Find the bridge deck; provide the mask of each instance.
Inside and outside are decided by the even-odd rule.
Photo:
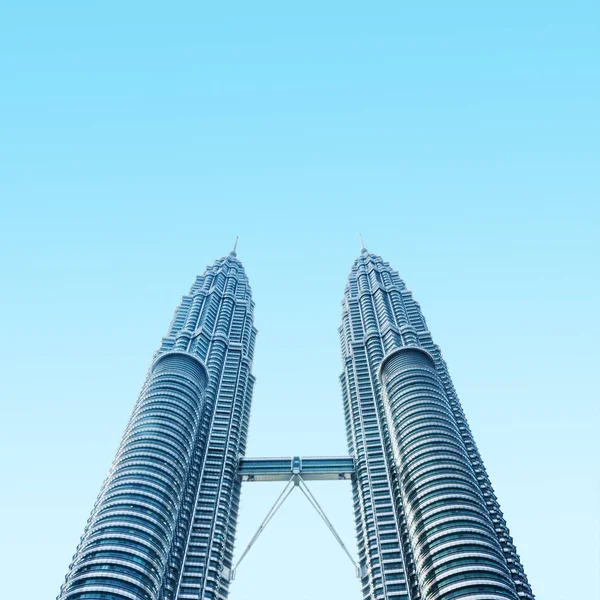
[[[295,474],[300,475],[305,481],[316,480],[346,480],[351,478],[354,472],[354,460],[350,457],[285,457],[283,458],[242,458],[239,463],[238,472],[243,481],[287,481]]]

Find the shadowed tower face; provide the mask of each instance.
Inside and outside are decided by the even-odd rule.
[[[218,260],[199,277],[176,310],[168,332],[156,354],[116,455],[92,512],[59,595],[60,600],[163,600],[227,598],[241,483],[237,475],[238,456],[244,454],[254,380],[251,371],[256,333],[253,323],[253,305],[250,288],[242,265],[233,251],[229,256]]]
[[[363,249],[352,268],[344,294],[340,336],[343,365],[341,378],[349,452],[356,459],[353,489],[362,591],[364,599],[455,600],[533,599],[530,588],[439,349],[435,345],[419,307],[397,273],[379,257]]]

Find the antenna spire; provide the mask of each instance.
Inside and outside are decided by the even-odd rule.
[[[232,253],[236,253],[237,246],[238,242],[239,236],[236,236],[236,237],[234,245],[232,252]]]
[[[362,250],[365,250],[365,246],[363,240],[362,235],[363,234],[359,233],[360,243],[361,241],[361,246]]]

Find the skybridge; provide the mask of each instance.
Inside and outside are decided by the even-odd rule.
[[[295,475],[299,475],[304,481],[335,480],[350,480],[354,472],[354,460],[350,457],[305,457],[296,456],[284,458],[242,458],[239,463],[238,472],[243,482],[251,482],[288,481]]]
[[[233,580],[238,567],[273,517],[293,491],[298,488],[322,519],[355,568],[356,573],[359,578],[363,573],[313,494],[307,486],[305,481],[351,480],[355,472],[354,460],[350,457],[295,457],[261,458],[240,458],[238,466],[238,474],[243,482],[287,482],[274,504],[270,509],[251,540],[232,569],[222,568],[221,575],[229,580]]]

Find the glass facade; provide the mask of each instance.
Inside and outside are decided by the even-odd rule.
[[[232,573],[233,548],[242,481],[352,480],[360,579],[365,600],[534,600],[533,596],[440,351],[433,342],[420,308],[398,275],[383,259],[364,250],[353,265],[344,293],[340,337],[343,368],[341,383],[350,457],[244,458],[254,379],[251,373],[256,334],[253,319],[254,306],[246,274],[234,251],[207,268],[183,298],[153,360],[141,392],[72,561],[57,600],[227,600]]]
[[[452,600],[530,599],[534,598],[474,441],[439,348],[434,344],[420,308],[397,273],[379,257],[363,250],[353,266],[344,293],[340,334],[343,368],[341,379],[349,451],[356,461],[353,489],[362,589],[364,599]]]
[[[244,455],[254,379],[251,373],[256,331],[253,325],[253,305],[250,288],[242,265],[233,252],[210,266],[195,282],[176,310],[168,332],[155,356],[143,388],[58,596],[59,600],[133,600],[214,599],[227,598],[241,483],[236,473],[239,455]]]

